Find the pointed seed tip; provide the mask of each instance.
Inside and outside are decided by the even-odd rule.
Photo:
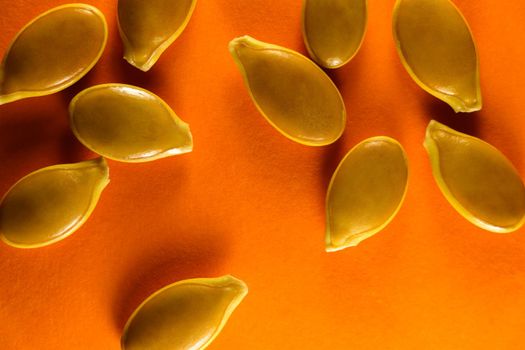
[[[345,247],[341,247],[335,246],[330,242],[327,242],[325,245],[325,251],[329,253],[338,251],[344,248]]]
[[[431,120],[430,120],[428,124],[426,129],[427,133],[428,134],[431,130],[439,127],[444,125],[439,122],[433,119]]]
[[[134,58],[129,57],[127,53],[122,58],[134,67],[144,72],[145,72],[149,71],[153,64],[153,63],[148,64],[149,61],[143,64],[140,64],[133,59]]]
[[[258,40],[257,40],[252,37],[248,35],[242,35],[231,40],[229,44],[230,46],[234,46],[235,47],[240,45],[241,44],[251,43],[258,42]]]

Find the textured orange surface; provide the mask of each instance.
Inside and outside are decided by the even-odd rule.
[[[209,349],[522,349],[525,324],[525,229],[501,236],[474,227],[452,209],[436,187],[422,143],[427,122],[432,118],[489,141],[510,158],[521,174],[525,176],[525,118],[523,109],[525,2],[518,0],[456,0],[472,29],[479,49],[484,107],[480,113],[455,115],[449,107],[421,90],[408,76],[396,55],[391,32],[392,0],[370,0],[368,29],[361,52],[347,66],[330,74],[341,89],[348,111],[347,129],[340,141],[330,147],[312,148],[293,143],[279,134],[259,115],[228,52],[226,43],[234,37],[245,34],[305,52],[300,30],[301,0],[200,0],[186,30],[147,74],[122,61],[122,47],[116,27],[116,1],[92,0],[107,16],[110,32],[108,46],[99,64],[81,81],[63,92],[0,106],[0,193],[4,193],[18,178],[40,167],[95,157],[75,140],[68,126],[67,103],[77,92],[93,84],[112,82],[134,83],[162,96],[191,127],[196,145],[192,153],[144,164],[126,164],[109,161],[111,181],[89,221],[71,237],[49,247],[33,250],[19,250],[0,244],[0,348],[12,350],[119,349],[120,333],[127,318],[145,297],[162,286],[186,278],[232,274],[246,281],[251,291]],[[383,231],[353,248],[330,254],[324,253],[324,198],[329,179],[339,160],[357,142],[374,135],[389,135],[403,143],[411,163],[407,197],[397,217]],[[0,52],[4,52],[16,32],[34,16],[65,1],[0,1]]]

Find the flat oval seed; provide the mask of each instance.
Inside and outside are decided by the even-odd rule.
[[[190,152],[192,148],[192,137],[188,124],[182,121],[164,101],[152,93],[144,89],[129,85],[121,84],[104,84],[91,87],[82,91],[73,98],[69,107],[71,128],[79,140],[88,148],[104,157],[123,162],[144,162],[179,154]]]
[[[479,67],[477,51],[471,32],[465,19],[453,3],[448,0],[397,0],[393,18],[393,33],[398,53],[405,68],[418,85],[426,91],[447,103],[457,112],[471,112],[481,109],[482,103],[479,81]]]
[[[46,167],[29,174],[17,182],[7,193],[0,204],[0,238],[9,245],[20,248],[34,248],[48,245],[63,239],[73,233],[88,219],[95,207],[102,191],[109,182],[109,173],[107,165],[103,157],[102,158],[70,164],[63,164]]]
[[[435,121],[431,121],[427,128],[424,145],[429,155],[434,177],[441,191],[453,207],[464,217],[478,227],[489,231],[502,233],[514,231],[521,227],[525,221],[525,187],[517,171],[510,162],[501,152],[491,145],[477,138],[461,133]]]
[[[142,0],[118,0],[118,22],[119,30],[124,46],[124,57],[130,64],[143,71],[147,71],[154,65],[161,55],[175,40],[183,31],[188,23],[192,14],[196,4],[196,0],[150,0],[146,1]]]
[[[122,350],[196,350],[206,348],[220,332],[232,313],[248,292],[246,284],[230,275],[217,278],[206,278],[183,280],[168,286],[158,291],[145,300],[132,315],[125,326],[121,340]]]
[[[285,136],[292,140],[305,145],[314,146],[322,146],[335,142],[344,131],[346,114],[344,103],[340,94],[336,87],[327,75],[313,62],[299,53],[282,47],[261,42],[246,35],[232,40],[229,45],[229,49],[243,76],[251,96],[257,107],[270,124]]]
[[[325,68],[337,68],[342,66],[351,60],[360,48],[364,37],[367,20],[367,0],[304,0],[302,22],[303,20],[303,36],[305,44],[312,59]]]
[[[333,175],[327,192],[326,205],[326,251],[331,252],[357,245],[363,240],[375,234],[381,230],[391,221],[398,211],[403,201],[406,192],[408,179],[408,168],[406,155],[401,145],[395,140],[388,137],[380,136],[366,139],[351,149],[341,162]]]
[[[69,4],[54,8],[42,14],[33,20],[22,29],[15,38],[6,52],[0,71],[0,104],[6,103],[25,98],[51,94],[69,87],[83,77],[98,61],[104,49],[107,38],[107,25],[103,14],[95,7],[83,4]]]

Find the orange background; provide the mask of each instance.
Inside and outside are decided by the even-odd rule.
[[[451,108],[422,91],[407,75],[396,54],[391,33],[392,0],[369,0],[369,25],[361,51],[347,66],[330,74],[340,88],[348,110],[347,128],[341,140],[326,148],[311,148],[291,142],[274,130],[258,113],[226,48],[230,39],[243,34],[305,52],[300,29],[301,0],[200,0],[185,32],[163,55],[150,72],[143,73],[124,62],[116,23],[116,1],[91,0],[106,14],[110,32],[108,45],[99,64],[77,84],[58,94],[0,105],[0,193],[4,193],[20,177],[38,168],[58,163],[75,162],[96,156],[81,146],[68,128],[67,105],[78,91],[97,83],[120,82],[142,86],[163,97],[191,128],[195,144],[193,153],[142,164],[128,164],[109,161],[111,181],[89,221],[69,238],[45,248],[24,251],[0,244],[0,349],[119,349],[120,333],[127,318],[143,299],[160,287],[184,278],[214,276],[230,273],[246,281],[251,290],[210,349],[522,349],[525,326],[525,228],[506,235],[489,233],[473,226],[453,210],[436,187],[422,143],[427,122],[432,118],[491,142],[510,158],[521,174],[525,175],[525,122],[522,99],[525,76],[525,2],[518,0],[455,0],[474,32],[480,55],[483,111],[472,114],[454,114]],[[390,135],[405,146],[411,164],[408,194],[399,214],[384,230],[356,247],[329,254],[324,252],[324,196],[330,177],[340,159],[355,143],[373,135]],[[0,1],[0,53],[4,51],[21,27],[40,13],[65,1]]]

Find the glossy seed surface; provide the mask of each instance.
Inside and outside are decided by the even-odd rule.
[[[313,62],[297,52],[278,46],[261,42],[246,35],[235,39],[230,42],[229,49],[240,70],[250,94],[257,107],[270,124],[285,136],[292,140],[305,145],[314,146],[322,146],[335,142],[341,135],[344,130],[346,114],[344,103],[340,94],[336,87],[327,75]]]
[[[16,183],[7,193],[0,204],[0,238],[9,245],[20,248],[35,248],[51,244],[67,237],[80,227],[91,214],[95,207],[102,191],[109,182],[109,172],[106,161],[102,158],[70,164],[63,164],[46,167],[29,174]]]
[[[351,60],[360,48],[364,37],[367,21],[367,0],[304,0],[303,9],[303,36],[305,44],[312,59],[325,68],[337,68],[342,66]]]
[[[179,154],[190,152],[193,146],[192,139],[188,124],[182,121],[164,101],[152,93],[139,87],[122,84],[104,84],[91,87],[82,91],[74,97],[69,106],[71,128],[76,136],[85,146],[104,157],[123,162],[144,162]]]
[[[395,140],[388,137],[380,136],[366,139],[351,149],[341,162],[333,175],[327,192],[326,205],[326,250],[330,252],[339,250],[356,245],[380,231],[390,222],[398,211],[402,203],[406,192],[408,179],[408,167],[406,155],[401,145]]]
[[[118,22],[120,34],[124,45],[124,58],[132,65],[144,71],[148,71],[156,62],[164,51],[175,41],[183,31],[188,23],[192,14],[196,4],[196,0],[150,0],[146,1],[142,0],[118,0]]]
[[[447,103],[457,112],[470,112],[480,110],[482,106],[482,102],[479,79],[479,67],[477,51],[473,37],[466,21],[456,6],[449,0],[397,0],[393,18],[393,32],[398,53],[404,66],[411,76],[419,86],[431,94]]]
[[[125,326],[121,342],[123,350],[197,350],[206,348],[220,332],[235,309],[246,295],[249,290],[244,282],[228,275],[224,277],[191,279],[177,282],[158,291],[145,300],[132,315]]]
[[[0,71],[0,104],[6,103],[25,98],[46,95],[62,90],[75,83],[86,74],[98,61],[104,49],[107,38],[107,25],[103,14],[93,6],[82,4],[69,4],[54,8],[40,15],[24,27],[13,40],[4,57]]]
[[[521,227],[525,221],[525,186],[517,171],[510,162],[499,150],[482,140],[472,136],[458,132],[436,121],[432,121],[428,124],[424,145],[429,155],[434,177],[441,191],[453,207],[463,216],[475,225],[488,231],[505,233],[513,231]]]

